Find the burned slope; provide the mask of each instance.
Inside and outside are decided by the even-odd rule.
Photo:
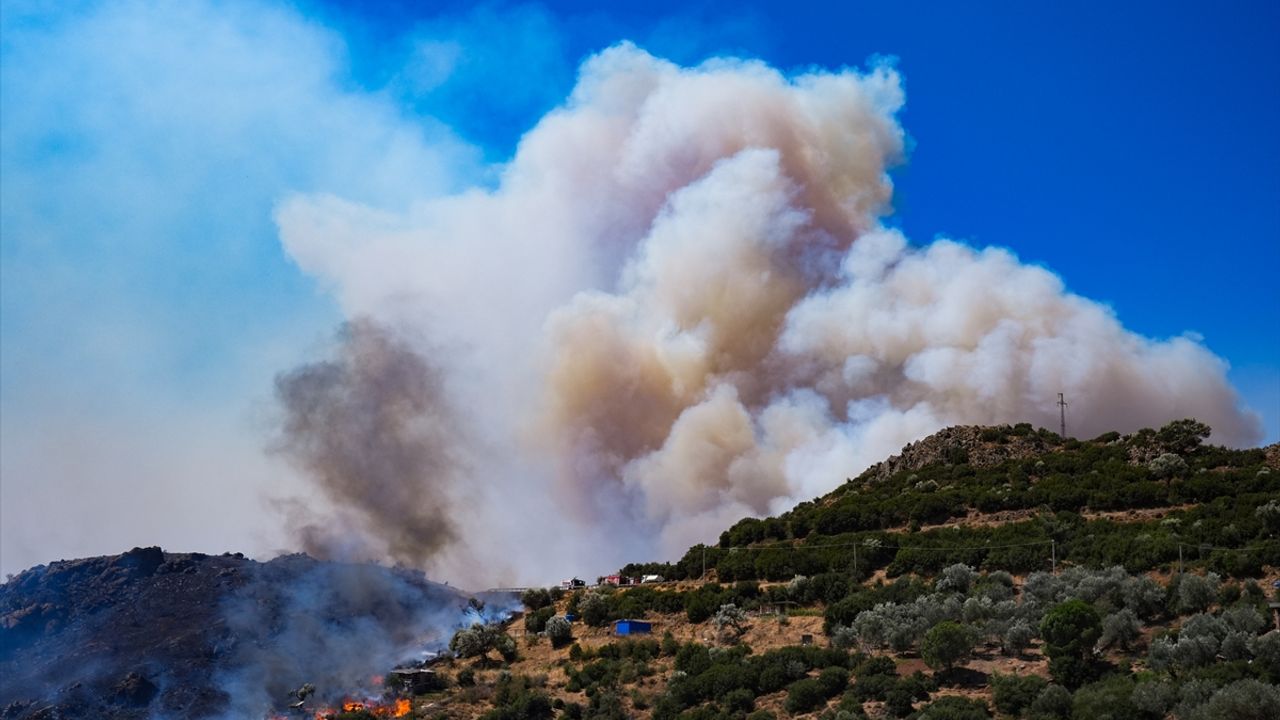
[[[335,696],[363,689],[370,677],[419,652],[446,643],[453,629],[474,619],[476,611],[466,595],[426,580],[423,574],[371,565],[324,562],[295,554],[260,563],[235,555],[176,554],[143,547],[115,556],[58,562],[24,571],[0,587],[0,718],[102,717],[107,718],[258,716],[287,702],[289,691],[308,681],[322,694]]]

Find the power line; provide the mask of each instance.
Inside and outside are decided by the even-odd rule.
[[[890,545],[873,542],[859,542],[818,544],[759,546],[739,546],[717,549],[729,551],[754,551],[820,549],[851,547],[859,547],[875,549],[912,550],[940,550],[944,551],[961,550],[1001,549],[1032,546],[1053,545],[1054,540],[1037,541],[994,545],[951,546],[939,547]]]

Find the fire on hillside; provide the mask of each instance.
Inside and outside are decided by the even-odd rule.
[[[384,701],[375,699],[360,700],[348,699],[333,707],[328,706],[302,711],[295,715],[283,714],[274,714],[266,716],[266,720],[297,720],[301,718],[310,718],[314,720],[331,720],[340,712],[364,712],[376,718],[399,718],[408,716],[412,709],[410,700],[405,698]]]

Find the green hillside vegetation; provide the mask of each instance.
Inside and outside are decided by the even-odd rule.
[[[621,569],[624,575],[657,574],[670,579],[698,578],[705,562],[721,581],[752,580],[779,581],[834,572],[845,578],[864,579],[882,568],[891,578],[908,573],[932,574],[957,561],[979,568],[1021,573],[1050,568],[1054,555],[1059,562],[1091,566],[1121,565],[1133,573],[1169,567],[1178,561],[1181,548],[1185,568],[1204,568],[1232,578],[1259,577],[1263,563],[1280,557],[1280,475],[1267,466],[1264,450],[1232,450],[1200,444],[1209,428],[1188,420],[1122,437],[1113,432],[1091,441],[1064,440],[1048,431],[1022,425],[983,429],[983,440],[995,447],[1032,434],[1052,447],[1050,452],[979,468],[968,463],[967,451],[954,447],[943,462],[896,473],[884,481],[873,480],[870,471],[823,497],[774,518],[744,519],[722,534],[718,547],[695,546],[677,563],[632,564]],[[1089,519],[1084,513],[1151,509],[1176,508],[1156,520],[1123,521],[1108,517]],[[931,528],[972,514],[1021,513],[1026,518],[992,526],[960,524]]]
[[[1209,428],[1188,419],[1156,430],[1077,441],[1025,426],[945,431],[818,498],[777,517],[742,520],[723,533],[717,546],[694,546],[676,563],[628,564],[623,575],[658,574],[673,582],[620,588],[528,592],[519,656],[477,686],[475,662],[464,668],[468,687],[445,694],[430,716],[588,720],[642,717],[657,720],[728,720],[902,718],[945,720],[968,718],[1247,720],[1280,717],[1280,640],[1273,608],[1280,599],[1280,448],[1236,451],[1203,444]],[[661,639],[612,639],[606,632],[611,620],[646,617],[667,630]]]

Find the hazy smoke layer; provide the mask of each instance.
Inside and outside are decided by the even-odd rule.
[[[510,603],[495,602],[483,616],[464,597],[409,571],[358,564],[321,563],[291,555],[254,568],[249,581],[223,602],[222,615],[228,640],[215,681],[229,698],[225,718],[258,718],[295,700],[290,694],[306,682],[317,688],[313,701],[335,703],[350,693],[381,691],[370,684],[370,675],[384,673],[399,663],[420,659],[425,650],[442,651],[455,631],[476,622],[506,618]]]
[[[1072,433],[1082,436],[1196,416],[1214,425],[1216,442],[1247,444],[1261,437],[1257,417],[1241,409],[1221,361],[1191,337],[1156,342],[1126,331],[1106,307],[1066,292],[1058,278],[999,249],[977,250],[946,240],[918,249],[880,223],[892,195],[886,171],[903,153],[903,133],[894,116],[904,100],[899,79],[891,67],[787,77],[757,62],[718,60],[683,69],[624,44],[586,61],[573,95],[525,136],[495,188],[427,201],[401,217],[327,197],[294,198],[277,213],[283,241],[300,266],[331,283],[349,313],[430,332],[452,351],[443,364],[472,424],[486,429],[495,456],[520,467],[479,468],[475,484],[528,502],[481,505],[486,525],[539,538],[547,530],[607,528],[608,545],[577,542],[576,557],[610,564],[626,553],[676,552],[690,542],[706,540],[742,514],[774,512],[830,488],[909,441],[952,423],[1028,422],[1056,426],[1056,392],[1069,395]],[[383,476],[349,493],[381,492]]]
[[[438,372],[404,340],[367,318],[348,322],[340,332],[336,358],[300,367],[276,378],[276,395],[284,414],[278,449],[304,470],[331,503],[336,518],[315,519],[309,507],[289,503],[290,521],[305,551],[320,557],[385,557],[422,568],[430,557],[456,539],[457,531],[451,513],[450,489],[458,482],[459,433],[443,397]]]

